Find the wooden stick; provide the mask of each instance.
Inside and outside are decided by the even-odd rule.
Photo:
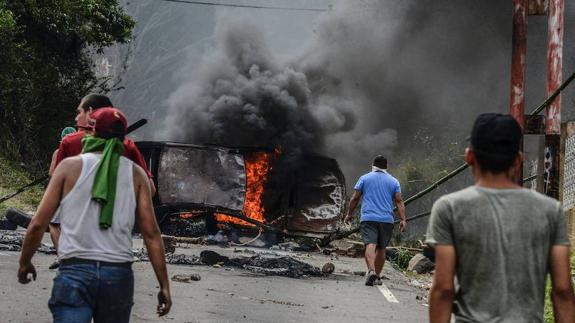
[[[411,251],[415,251],[422,252],[423,250],[424,249],[416,248],[400,247],[386,247],[386,249],[392,249],[396,250],[399,249],[403,249]]]
[[[201,237],[179,237],[167,235],[161,235],[162,239],[168,240],[172,241],[176,243],[187,243],[196,244],[200,244],[205,240]]]

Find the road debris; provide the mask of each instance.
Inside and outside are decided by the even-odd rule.
[[[363,242],[347,239],[342,240],[331,242],[331,246],[324,249],[322,251],[325,255],[329,255],[334,254],[341,256],[346,256],[354,258],[363,257],[365,252],[365,246]]]
[[[271,299],[259,299],[249,298],[251,299],[260,301],[261,304],[267,303],[271,303],[281,305],[291,306],[300,307],[305,305],[301,304],[300,304],[287,301],[282,301]]]
[[[201,276],[200,275],[196,273],[191,273],[193,274],[176,274],[171,277],[172,282],[173,281],[185,283],[189,283],[192,281],[199,281],[201,280]]]
[[[16,230],[18,225],[26,229],[31,221],[32,216],[18,209],[10,207],[5,211],[5,215],[6,220],[4,220],[9,227],[8,230]]]
[[[219,265],[237,267],[245,269],[252,272],[266,275],[283,276],[294,278],[299,278],[309,276],[314,276],[316,277],[326,275],[318,268],[289,256],[282,256],[263,254],[259,254],[249,257],[231,258],[223,256],[213,251],[205,250],[200,253],[200,261],[205,264],[210,265]]]
[[[172,281],[187,283],[191,282],[190,281],[190,277],[188,275],[180,274],[175,274],[177,275],[173,275],[171,278]]]
[[[175,254],[171,253],[166,255],[166,262],[170,264],[177,265],[204,265],[197,256],[193,255]],[[148,262],[149,258],[148,254],[145,248],[133,250],[134,257],[134,261],[141,262]]]
[[[17,229],[17,225],[7,219],[0,219],[0,230],[15,230]]]
[[[10,231],[0,230],[0,250],[5,251],[14,251],[18,252],[21,251],[22,245],[24,238],[24,232],[14,231]],[[42,243],[38,251],[45,254],[56,254],[56,250],[52,246]]]
[[[238,299],[245,300],[250,300],[255,301],[261,303],[259,304],[270,303],[280,305],[290,306],[297,307],[303,307],[304,305],[305,304],[294,303],[289,301],[285,301],[267,298],[257,298],[239,295],[234,292],[233,292],[211,288],[207,288],[206,290],[209,291],[229,295],[230,297],[234,297]],[[208,296],[208,294],[205,295]]]
[[[234,253],[241,253],[252,254],[256,254],[258,253],[254,250],[245,248],[246,249],[242,249],[234,248]]]
[[[407,269],[409,271],[415,272],[419,274],[427,273],[433,270],[435,267],[434,263],[422,254],[420,253],[419,253],[414,256],[413,256],[409,262]]]
[[[172,216],[167,219],[161,226],[163,233],[170,236],[179,237],[205,237],[208,233],[206,229],[206,223],[205,219],[183,219],[177,216]]]
[[[191,244],[206,244],[206,238],[204,237],[180,237],[176,236],[162,235],[164,242],[169,241],[176,243]]]
[[[249,271],[266,275],[283,276],[292,278],[315,277],[324,276],[320,269],[311,265],[296,259],[290,256],[275,256],[258,255],[247,258],[238,258],[230,259],[230,265],[243,268]]]
[[[294,251],[301,251],[302,249],[302,247],[296,242],[292,241],[288,241],[286,242],[280,243],[271,247],[270,246],[270,250],[275,250]]]
[[[324,264],[321,270],[323,274],[327,275],[332,274],[335,270],[335,265],[332,263],[327,263],[325,264]]]
[[[408,285],[418,288],[422,290],[430,290],[432,283],[432,276],[431,276],[421,275],[423,276],[419,276],[416,278],[411,279],[408,281]]]
[[[189,255],[179,254],[167,254],[166,257],[166,262],[170,264],[177,265],[202,265],[200,258],[194,255],[188,256]]]
[[[205,250],[200,253],[200,257],[199,260],[204,264],[208,265],[225,264],[229,264],[230,262],[230,258],[221,255],[216,252],[209,250]]]
[[[244,257],[232,258],[223,256],[216,252],[211,250],[203,250],[200,254],[200,256],[179,254],[166,254],[166,263],[177,265],[205,265],[212,266],[216,268],[227,267],[232,267],[241,268],[257,274],[295,278],[310,277],[319,277],[331,274],[334,270],[328,270],[331,264],[335,270],[334,264],[326,263],[327,268],[325,272],[316,267],[290,256],[284,256],[273,253],[263,253],[248,257]],[[144,248],[139,250],[134,250],[134,256],[136,261],[150,261]]]

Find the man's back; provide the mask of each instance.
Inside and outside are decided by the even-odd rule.
[[[63,260],[53,284],[51,297],[48,303],[55,322],[116,322],[129,322],[133,303],[134,286],[133,263],[131,244],[132,228],[136,219],[159,284],[157,313],[161,316],[169,312],[171,301],[163,244],[154,214],[149,183],[143,169],[120,155],[122,150],[122,141],[127,130],[127,120],[121,111],[111,108],[100,108],[91,115],[95,123],[95,136],[85,138],[84,145],[85,154],[64,159],[55,169],[38,209],[28,228],[22,247],[18,275],[20,283],[29,283],[31,274],[36,279],[36,271],[31,260],[54,213],[60,208],[62,219],[61,249]],[[86,110],[79,106],[78,110]]]
[[[77,179],[72,188],[60,203],[62,233],[60,237],[60,256],[64,259],[75,257],[79,258],[112,262],[129,262],[133,261],[132,248],[132,231],[135,219],[136,199],[134,186],[133,171],[134,164],[126,158],[120,157],[118,170],[117,185],[112,222],[112,227],[102,231],[99,226],[99,217],[101,206],[91,198],[92,187],[101,157],[100,154],[89,153],[80,155],[82,166],[79,175],[74,174]]]
[[[434,245],[454,245],[456,252],[456,271],[458,286],[453,312],[459,322],[538,322],[542,320],[545,291],[546,276],[549,266],[549,253],[552,245],[569,245],[564,224],[563,212],[558,202],[533,191],[525,189],[491,189],[473,186],[458,192],[444,196],[434,204],[427,234],[427,243]]]
[[[362,193],[361,221],[372,221],[389,223],[393,223],[394,195],[400,191],[400,186],[398,181],[387,172],[375,171],[361,176],[354,188]]]

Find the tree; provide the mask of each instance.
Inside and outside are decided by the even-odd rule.
[[[0,0],[0,74],[0,154],[11,160],[22,162],[28,171],[37,175],[45,172],[52,152],[57,146],[60,129],[73,124],[74,110],[81,97],[90,92],[107,92],[106,82],[96,77],[93,71],[92,53],[118,42],[123,43],[129,41],[135,22],[125,13],[116,0]]]

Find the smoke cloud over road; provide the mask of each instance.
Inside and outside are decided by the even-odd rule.
[[[198,74],[173,94],[170,100],[171,109],[166,124],[168,137],[178,140],[233,146],[263,146],[274,147],[279,145],[290,155],[299,155],[301,152],[318,149],[322,146],[321,113],[316,116],[312,108],[313,100],[306,75],[289,67],[279,65],[267,48],[260,32],[252,25],[239,22],[219,24],[216,31],[216,44],[215,51],[203,59]],[[334,124],[335,128],[342,127]]]
[[[506,111],[508,97],[511,4],[504,1],[411,1],[371,0],[367,1],[339,1],[317,20],[314,42],[301,49],[301,55],[280,59],[270,51],[260,30],[249,22],[239,21],[229,14],[218,15],[214,48],[196,63],[200,65],[170,98],[164,136],[172,140],[245,146],[282,146],[285,151],[295,155],[307,151],[318,151],[337,158],[349,182],[369,169],[371,158],[378,153],[389,156],[393,166],[395,157],[408,150],[412,151],[424,144],[415,138],[422,134],[440,142],[455,134],[462,134],[470,125],[475,114],[485,111]]]

